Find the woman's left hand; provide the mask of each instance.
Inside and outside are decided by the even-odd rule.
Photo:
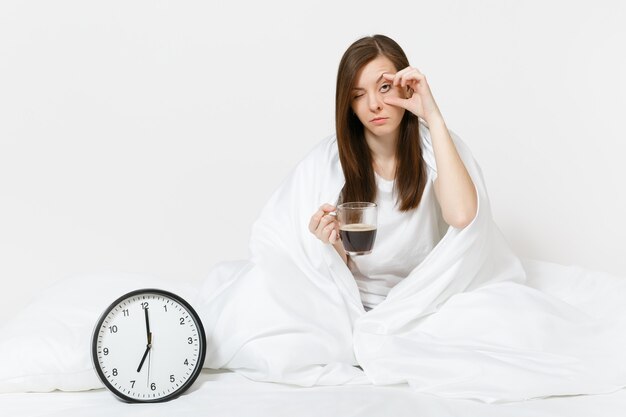
[[[435,101],[425,76],[415,68],[409,66],[394,74],[384,73],[383,77],[392,82],[393,86],[400,87],[408,98],[394,97],[389,96],[385,97],[383,101],[387,104],[404,108],[427,122],[435,117],[441,117],[439,109]]]

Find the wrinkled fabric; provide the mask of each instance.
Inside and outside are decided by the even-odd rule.
[[[353,275],[331,245],[321,243],[307,228],[311,215],[324,203],[335,203],[344,183],[335,136],[324,139],[299,163],[269,199],[251,230],[250,259],[219,263],[203,281],[198,309],[205,327],[208,347],[205,368],[229,368],[251,379],[304,386],[354,384],[387,385],[405,383],[417,391],[448,398],[474,399],[486,402],[503,402],[558,395],[609,393],[626,386],[626,294],[626,280],[600,273],[517,257],[494,222],[482,171],[464,142],[451,131],[455,145],[475,185],[478,196],[478,211],[471,224],[461,230],[451,226],[433,250],[373,309],[365,313]],[[420,135],[426,164],[436,167],[430,135]]]

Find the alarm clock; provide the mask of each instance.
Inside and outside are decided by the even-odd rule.
[[[178,295],[159,289],[140,289],[128,293],[115,300],[102,314],[93,331],[91,356],[97,374],[106,387],[121,400],[128,402],[159,402],[174,399],[189,388],[199,376],[204,362],[206,350],[206,337],[200,318],[190,304]]]

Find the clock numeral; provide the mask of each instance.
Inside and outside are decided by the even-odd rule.
[[[149,303],[147,302],[142,302],[141,305],[142,305],[142,309],[147,309],[149,307]]]
[[[117,368],[113,368],[112,372],[113,376],[117,376],[118,374]]]
[[[123,312],[123,316],[129,316],[129,310],[127,309],[122,310]]]
[[[110,333],[117,333],[118,329],[116,325],[112,325],[114,326],[109,326]]]
[[[163,307],[165,311],[166,313],[167,311],[167,305],[163,305]]]
[[[193,342],[193,341],[192,337],[188,337],[188,344],[192,344]]]
[[[174,375],[170,375],[170,382],[173,382],[171,383],[175,382],[175,378]]]
[[[103,353],[105,356],[109,354],[109,350],[108,348],[104,348],[103,351]]]
[[[184,319],[182,316],[180,319],[180,325],[184,325],[185,323]]]
[[[185,359],[184,364],[185,365],[189,365],[188,360],[189,359]]]
[[[151,389],[151,390],[155,391],[156,389],[156,384],[154,383],[152,383],[150,387]]]
[[[130,382],[131,384],[131,388],[135,388],[134,387],[136,381],[135,380],[131,380]]]

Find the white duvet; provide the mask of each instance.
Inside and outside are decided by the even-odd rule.
[[[229,368],[253,380],[299,385],[388,384],[408,383],[412,390],[447,398],[474,399],[486,402],[503,402],[558,395],[610,393],[626,385],[626,279],[588,270],[515,257],[493,221],[482,172],[464,143],[452,133],[455,144],[478,190],[479,208],[475,220],[463,230],[450,228],[432,252],[372,310],[365,313],[355,280],[335,250],[316,239],[307,229],[310,216],[323,202],[334,203],[344,182],[334,137],[327,138],[308,154],[273,194],[252,229],[249,260],[221,263],[212,269],[201,285],[130,274],[94,274],[71,277],[48,288],[16,317],[0,328],[0,392],[50,391],[55,389],[74,391],[102,388],[89,357],[92,329],[103,310],[117,297],[136,288],[156,287],[175,292],[191,302],[200,315],[206,331],[208,348],[204,368]],[[422,136],[425,162],[435,168],[432,147],[426,130]]]
[[[476,186],[480,203],[476,218],[464,229],[451,228],[426,259],[390,292],[386,299],[366,314],[353,276],[334,249],[316,239],[307,228],[311,214],[322,204],[335,202],[344,183],[335,136],[324,140],[302,160],[269,200],[252,229],[249,260],[218,264],[205,279],[199,308],[207,334],[208,349],[205,368],[230,368],[254,380],[280,382],[305,386],[373,383],[379,385],[407,383],[415,390],[450,398],[471,398],[491,403],[559,395],[612,392],[626,385],[626,310],[622,302],[626,297],[626,280],[595,272],[536,261],[523,262],[513,253],[494,222],[482,173],[464,142],[452,132],[453,140]],[[435,164],[429,134],[422,135],[425,162]]]

